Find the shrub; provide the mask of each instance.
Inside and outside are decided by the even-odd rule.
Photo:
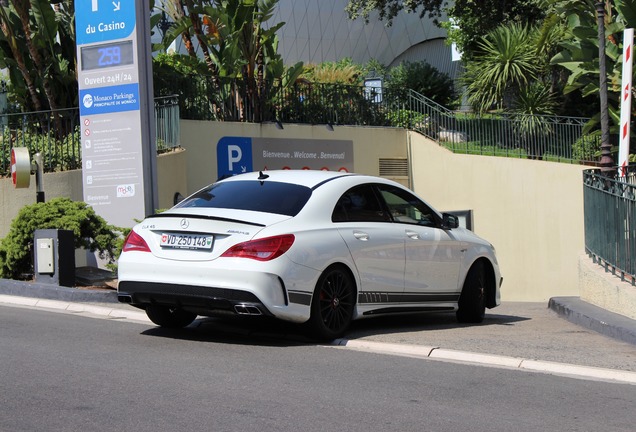
[[[393,110],[386,114],[391,126],[404,128],[408,129],[427,130],[428,118],[425,114],[415,111],[403,109],[399,109]]]
[[[400,96],[402,100],[406,100],[406,89],[411,89],[421,94],[443,106],[450,107],[453,103],[455,99],[455,93],[453,80],[448,76],[426,62],[406,62],[390,69],[390,75],[385,82],[386,87],[393,89],[396,91],[402,90],[404,94]]]
[[[108,224],[103,218],[97,215],[92,208],[85,203],[73,201],[67,198],[55,198],[45,203],[37,203],[23,207],[11,224],[9,232],[5,238],[0,241],[0,277],[7,278],[19,279],[32,272],[32,260],[31,251],[35,229],[61,229],[73,231],[75,248],[82,247],[92,252],[99,251],[100,258],[108,259],[109,263],[113,263],[121,246],[121,236],[124,230]]]
[[[595,131],[590,134],[582,135],[572,146],[572,157],[574,160],[585,161],[594,161],[600,158],[600,131]]]

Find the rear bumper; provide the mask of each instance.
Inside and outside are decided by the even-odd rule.
[[[118,301],[144,309],[149,305],[156,304],[180,308],[194,312],[200,315],[212,315],[223,312],[244,315],[259,315],[274,316],[258,297],[250,292],[232,289],[147,282],[121,281],[118,288]]]

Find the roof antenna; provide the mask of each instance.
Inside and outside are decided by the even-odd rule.
[[[259,171],[259,175],[258,180],[264,180],[270,177],[268,176],[270,175],[265,174],[261,171]]]

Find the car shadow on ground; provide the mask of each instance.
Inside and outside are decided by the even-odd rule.
[[[482,323],[475,324],[467,323],[459,323],[456,319],[454,313],[430,313],[426,314],[413,314],[386,316],[380,316],[354,321],[348,333],[350,339],[387,334],[393,334],[432,331],[456,330],[463,328],[476,327],[499,326],[511,326],[519,322],[530,320],[531,318],[513,315],[491,314],[487,313]]]
[[[305,325],[286,322],[266,317],[200,317],[189,326],[183,329],[168,329],[156,327],[143,331],[142,335],[202,342],[268,346],[298,346],[325,342],[312,339]],[[344,338],[355,339],[372,336],[431,331],[455,330],[467,327],[508,326],[531,319],[523,316],[487,314],[483,322],[479,324],[463,324],[456,321],[454,314],[434,314],[413,314],[393,316],[380,316],[354,321]]]
[[[306,333],[303,326],[297,325],[266,317],[200,317],[187,327],[182,329],[171,329],[156,327],[143,331],[142,335],[200,342],[221,343],[239,345],[251,345],[281,347],[306,345],[316,343]]]

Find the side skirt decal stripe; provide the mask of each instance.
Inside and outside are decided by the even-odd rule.
[[[438,293],[434,292],[426,293],[393,293],[371,292],[360,292],[358,296],[358,304],[364,304],[387,303],[415,303],[438,302],[457,302],[459,299],[460,293]]]

